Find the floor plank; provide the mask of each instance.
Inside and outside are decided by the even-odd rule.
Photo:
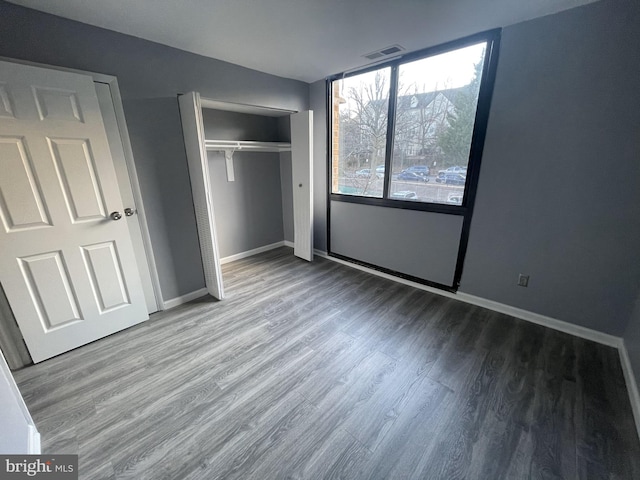
[[[150,321],[15,373],[16,380],[42,435],[44,453],[79,453],[82,479],[447,479],[640,478],[640,447],[616,350],[504,315],[416,289],[320,258],[309,264],[292,256],[289,248],[281,248],[222,266],[227,297],[223,302],[206,297],[152,316]]]

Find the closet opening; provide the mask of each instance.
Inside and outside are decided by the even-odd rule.
[[[195,92],[179,96],[180,107],[202,257],[208,292],[217,299],[224,299],[224,291],[221,265],[283,246],[293,247],[295,255],[308,261],[313,260],[312,229],[312,189],[311,166],[312,112],[293,112],[200,99],[199,95]]]

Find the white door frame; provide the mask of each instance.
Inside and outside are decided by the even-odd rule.
[[[110,87],[117,125],[121,140],[124,153],[125,165],[118,165],[118,162],[114,162],[117,169],[125,168],[132,192],[138,221],[140,226],[141,242],[133,242],[135,255],[145,259],[152,286],[154,299],[147,298],[147,304],[154,304],[158,307],[154,311],[165,310],[165,304],[161,290],[159,276],[155,259],[142,196],[128,131],[120,92],[117,77],[110,75],[45,64],[0,56],[0,60],[20,64],[87,75],[92,77],[94,82],[106,84]],[[117,178],[127,178],[119,174]],[[145,297],[149,296],[145,290]]]
[[[0,406],[3,428],[3,437],[0,442],[3,454],[26,454],[37,455],[41,453],[40,435],[1,351],[0,352],[0,387]]]
[[[208,293],[219,300],[224,299],[224,291],[213,204],[211,193],[210,180],[205,143],[201,102],[199,93],[191,92],[179,96],[178,99],[190,177],[191,189],[193,198],[206,286]]]

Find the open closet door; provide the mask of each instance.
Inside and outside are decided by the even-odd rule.
[[[313,208],[312,201],[313,191],[311,162],[313,146],[313,111],[305,111],[290,115],[291,135],[293,193],[294,228],[294,254],[299,257],[308,261],[313,261]]]
[[[179,104],[194,203],[200,246],[204,269],[206,286],[209,294],[221,301],[224,297],[219,251],[215,229],[214,213],[210,190],[208,161],[206,152],[200,95],[195,91],[179,96]]]

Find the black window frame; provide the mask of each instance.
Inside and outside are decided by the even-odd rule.
[[[327,251],[328,255],[418,283],[454,293],[459,289],[467,247],[489,116],[491,101],[496,77],[502,29],[493,29],[400,56],[386,62],[377,63],[346,73],[337,74],[326,78],[326,88],[327,202],[326,206],[327,220]],[[485,41],[487,45],[482,73],[467,170],[467,177],[462,204],[458,205],[408,201],[387,198],[391,181],[391,170],[397,89],[398,67],[402,64],[473,45]],[[404,209],[463,216],[462,231],[452,285],[445,285],[405,274],[343,256],[333,252],[331,248],[331,205],[333,201],[361,204],[383,207]],[[387,130],[387,143],[385,153],[385,178],[382,198],[332,193],[332,130],[333,124],[332,83],[336,80],[388,67],[392,67]]]
[[[338,201],[393,208],[398,208],[466,216],[471,213],[474,204],[481,160],[489,114],[491,98],[495,81],[501,29],[493,29],[429,48],[399,56],[391,60],[364,67],[361,69],[329,76],[326,81],[327,105],[328,173],[328,201]],[[487,45],[481,77],[478,100],[467,168],[467,180],[465,184],[462,204],[458,205],[428,202],[405,201],[389,198],[391,179],[394,135],[395,131],[395,112],[397,103],[398,73],[400,65],[477,44],[485,41]],[[333,129],[332,100],[332,86],[334,81],[358,75],[387,67],[391,68],[387,122],[387,129],[385,153],[385,170],[382,198],[332,192],[332,134]]]

